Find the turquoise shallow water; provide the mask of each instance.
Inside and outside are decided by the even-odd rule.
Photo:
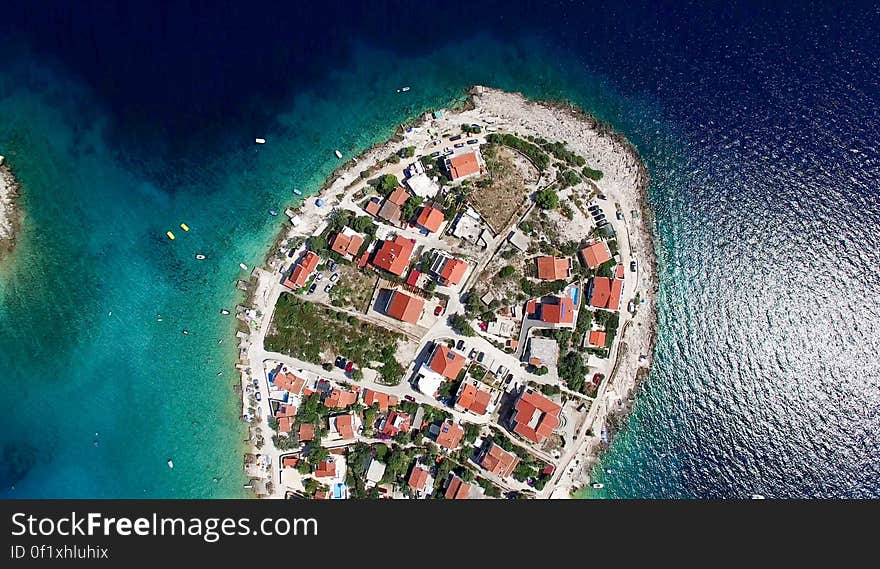
[[[7,56],[0,63],[0,154],[8,155],[24,185],[25,224],[18,251],[0,267],[0,489],[4,497],[241,497],[239,404],[231,388],[235,323],[218,312],[240,300],[234,287],[239,262],[258,263],[279,226],[266,212],[289,204],[293,187],[314,192],[338,163],[331,152],[358,153],[425,109],[454,102],[474,82],[522,92],[532,97],[570,99],[609,122],[635,143],[651,171],[650,200],[658,215],[661,273],[660,330],[656,364],[626,432],[616,440],[597,474],[606,485],[600,497],[742,497],[755,492],[771,497],[877,497],[880,419],[878,205],[880,106],[877,12],[803,4],[768,8],[746,1],[702,8],[556,2],[514,9],[503,2],[474,6],[469,19],[431,7],[401,11],[391,3],[305,13],[301,4],[264,11],[220,2],[205,14],[188,5],[119,4],[92,11],[30,1],[26,17],[6,8],[0,30]],[[193,229],[172,243],[163,235],[182,221]],[[404,97],[394,92],[401,84],[413,87]]]

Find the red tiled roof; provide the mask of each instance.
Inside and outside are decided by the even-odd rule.
[[[541,302],[541,320],[544,322],[558,324],[569,324],[573,323],[574,312],[573,311],[573,301],[569,296],[557,297],[557,303],[551,303]]]
[[[598,331],[594,330],[589,332],[589,344],[593,346],[605,347],[606,343],[606,333],[603,331]]]
[[[411,473],[407,484],[414,490],[419,491],[423,491],[429,474],[428,470],[419,466],[414,466]]]
[[[462,387],[457,402],[458,405],[479,415],[484,415],[491,398],[491,393],[479,389],[471,383],[465,383]]]
[[[409,198],[410,196],[406,189],[400,186],[399,186],[388,196],[387,200],[392,203],[398,206],[403,206]]]
[[[374,216],[377,216],[381,208],[380,202],[376,199],[371,199],[364,208],[367,213]]]
[[[512,421],[514,425],[514,432],[533,442],[538,443],[550,435],[559,423],[560,406],[544,396],[532,391],[523,393],[515,405],[515,411]]]
[[[297,410],[295,406],[288,404],[280,403],[276,412],[276,417],[296,417]]]
[[[444,213],[439,209],[428,206],[424,206],[421,211],[416,221],[416,223],[431,232],[437,232],[445,219]]]
[[[598,241],[580,250],[580,252],[584,261],[590,269],[595,269],[612,258],[609,247],[605,241]]]
[[[398,405],[398,397],[369,389],[364,389],[364,402],[368,407],[378,403],[379,409],[383,412],[388,412],[389,407]]]
[[[320,260],[319,256],[310,250],[305,255],[293,268],[290,274],[285,280],[283,284],[289,288],[294,289],[303,286],[312,272],[317,266]]]
[[[407,285],[415,287],[419,278],[422,273],[414,268],[408,276],[406,281]]]
[[[558,258],[550,256],[541,256],[536,259],[538,278],[544,280],[557,280],[569,278],[570,260],[567,258]]]
[[[392,410],[386,419],[385,423],[382,428],[381,433],[392,438],[401,432],[408,432],[410,429],[410,418],[408,414]]]
[[[445,284],[448,286],[453,286],[458,284],[466,271],[468,265],[462,260],[454,258],[447,258],[443,265],[440,272],[440,276]]]
[[[295,422],[295,417],[283,416],[278,419],[278,429],[279,433],[290,433]]]
[[[487,451],[483,456],[480,463],[483,468],[496,475],[502,478],[510,476],[518,464],[520,460],[518,456],[512,453],[506,451],[496,444],[492,443]]]
[[[405,238],[401,236],[397,236],[394,241],[385,240],[375,252],[373,260],[373,265],[399,276],[403,275],[407,267],[415,245],[414,241]]]
[[[454,180],[475,173],[479,173],[480,169],[478,161],[475,153],[471,152],[470,153],[462,154],[449,160],[449,169],[452,180]]]
[[[299,457],[293,456],[286,456],[282,458],[282,468],[292,468],[297,466],[299,462]]]
[[[328,458],[320,462],[314,474],[317,478],[335,476],[336,470],[336,466],[334,457],[328,457]]]
[[[314,425],[310,423],[304,423],[300,425],[299,432],[299,442],[305,442],[312,441],[314,438]]]
[[[624,266],[623,264],[620,264],[616,267],[615,276],[618,279],[624,279],[625,275],[625,271]]]
[[[335,422],[335,430],[341,435],[343,439],[354,439],[354,428],[353,417],[350,413],[345,415],[337,416],[331,419]]]
[[[470,489],[471,491],[471,485],[457,476],[453,476],[447,488],[445,495],[446,499],[469,499]]]
[[[418,320],[424,307],[424,299],[408,295],[396,290],[392,293],[386,312],[387,315],[398,320],[415,324]]]
[[[610,310],[618,310],[623,281],[604,277],[594,277],[592,282],[590,302],[591,306],[597,308],[604,308]]]
[[[537,314],[538,305],[538,301],[533,299],[528,301],[526,305],[526,314],[531,316]]]
[[[356,255],[364,241],[362,237],[356,234],[352,235],[346,235],[340,232],[336,234],[331,244],[331,249],[337,253],[344,256],[349,255]]]
[[[464,356],[453,351],[444,345],[438,344],[431,359],[429,366],[432,370],[440,374],[449,379],[455,380],[467,361]]]
[[[464,429],[447,420],[442,423],[436,439],[437,444],[442,447],[452,450],[458,446],[464,434]]]
[[[353,404],[357,401],[357,393],[355,392],[334,388],[324,400],[324,405],[329,408],[343,408]]]
[[[276,388],[284,390],[294,394],[298,394],[302,392],[305,382],[305,380],[291,373],[277,373],[274,378],[273,382]]]
[[[400,224],[401,216],[402,211],[400,206],[388,200],[386,200],[379,211],[378,216],[394,224]]]

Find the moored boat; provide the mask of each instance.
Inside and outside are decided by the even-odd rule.
[[[256,138],[255,140],[256,144],[264,144],[266,143],[266,139],[262,138]]]
[[[175,235],[170,231],[168,231],[167,230],[166,235],[170,240],[174,240],[175,239]]]
[[[187,224],[181,222],[180,227],[183,231],[188,232],[190,228],[189,227]]]
[[[203,260],[206,258],[205,255],[201,254],[196,254],[195,257],[198,260]]]
[[[172,469],[174,468],[174,464],[172,460],[172,459],[169,458],[167,461],[167,464],[170,469]]]
[[[338,149],[334,151],[334,153],[336,157],[341,159],[342,158],[342,154]]]
[[[239,263],[239,266],[242,270],[247,271],[248,269],[247,265],[246,265],[243,263]]]
[[[293,190],[294,195],[301,196],[302,194],[303,193],[299,190],[295,188]]]

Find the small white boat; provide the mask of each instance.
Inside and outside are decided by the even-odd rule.
[[[189,335],[189,331],[185,329],[183,329],[182,332],[183,335]]]
[[[590,486],[595,489],[600,489],[604,488],[604,484],[600,483],[594,483]]]
[[[762,500],[766,498],[763,495],[759,494],[752,494],[751,497],[751,499],[756,500]]]
[[[397,89],[397,91],[398,93],[407,92],[411,89],[410,88],[409,86],[407,86]]]
[[[278,215],[278,212],[275,210],[269,210],[268,214],[269,213],[273,217]]]
[[[299,190],[295,188],[293,191],[294,195],[301,196],[302,194],[303,193]]]
[[[170,469],[172,469],[174,468],[174,464],[172,460],[172,459],[169,458],[167,461],[167,464]]]
[[[223,315],[229,315],[230,313],[230,311],[226,309],[221,309],[220,313]]]
[[[342,158],[342,154],[338,149],[334,151],[335,156],[340,159]]]
[[[239,263],[239,266],[242,270],[247,271],[248,269],[247,265],[246,265],[243,263]]]
[[[266,139],[262,138],[256,138],[255,141],[256,144],[264,144],[266,143]]]
[[[201,254],[196,254],[195,257],[198,260],[203,260],[206,258],[205,255]]]

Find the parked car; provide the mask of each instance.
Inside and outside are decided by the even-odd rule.
[[[327,269],[333,271],[338,267],[338,265],[335,261],[331,260],[327,260]]]
[[[456,141],[461,139],[462,137],[462,135],[456,135],[451,137],[450,136],[450,141]]]
[[[330,282],[335,282],[339,279],[339,275],[338,273],[334,273],[330,278]]]
[[[261,401],[261,392],[259,391],[258,390],[255,394],[255,398],[257,401]]]
[[[288,258],[292,258],[295,255],[296,251],[295,249],[291,249],[287,254]]]
[[[477,355],[477,351],[474,347],[470,352],[468,357],[470,358],[468,359],[475,359],[475,358]]]
[[[443,305],[439,305],[435,308],[434,312],[434,316],[438,316],[442,313],[443,309]]]
[[[430,154],[430,157],[435,158],[439,157],[441,153],[439,152],[441,151],[435,151]]]
[[[623,220],[623,216],[622,211],[618,210],[616,212],[616,218],[619,220]]]
[[[404,398],[406,400],[411,402],[415,402],[415,398],[413,396],[409,395],[405,395]]]
[[[636,272],[637,270],[637,264],[636,260],[631,260],[630,265],[630,271],[632,272]]]
[[[455,146],[453,147],[457,148],[461,148],[465,146],[465,144],[463,143],[457,143],[453,145]]]
[[[335,364],[337,368],[344,369],[348,363],[347,359],[341,356],[338,356],[335,361]]]
[[[317,284],[316,283],[312,283],[308,290],[308,294],[309,294],[313,293],[316,289],[317,288]]]
[[[350,361],[349,361],[345,368],[344,368],[346,373],[351,373],[354,368],[354,363]]]
[[[464,340],[460,339],[459,339],[456,345],[456,349],[461,350],[464,348]]]
[[[510,375],[509,373],[505,381],[505,385],[510,383],[513,379],[513,374],[511,373]]]
[[[321,281],[324,277],[323,273],[317,273],[314,280],[315,280],[315,282]]]
[[[592,379],[593,384],[594,384],[598,386],[601,380],[601,376],[599,373],[595,373]]]
[[[485,353],[481,351],[477,356],[477,361],[482,363],[483,360],[485,356]]]
[[[332,283],[328,283],[324,288],[324,292],[328,294],[333,287]]]
[[[467,144],[471,145],[480,143],[478,139],[471,139],[467,141]]]
[[[507,372],[508,371],[506,367],[502,365],[503,366],[499,366],[498,370],[496,375],[499,377],[503,377]]]

